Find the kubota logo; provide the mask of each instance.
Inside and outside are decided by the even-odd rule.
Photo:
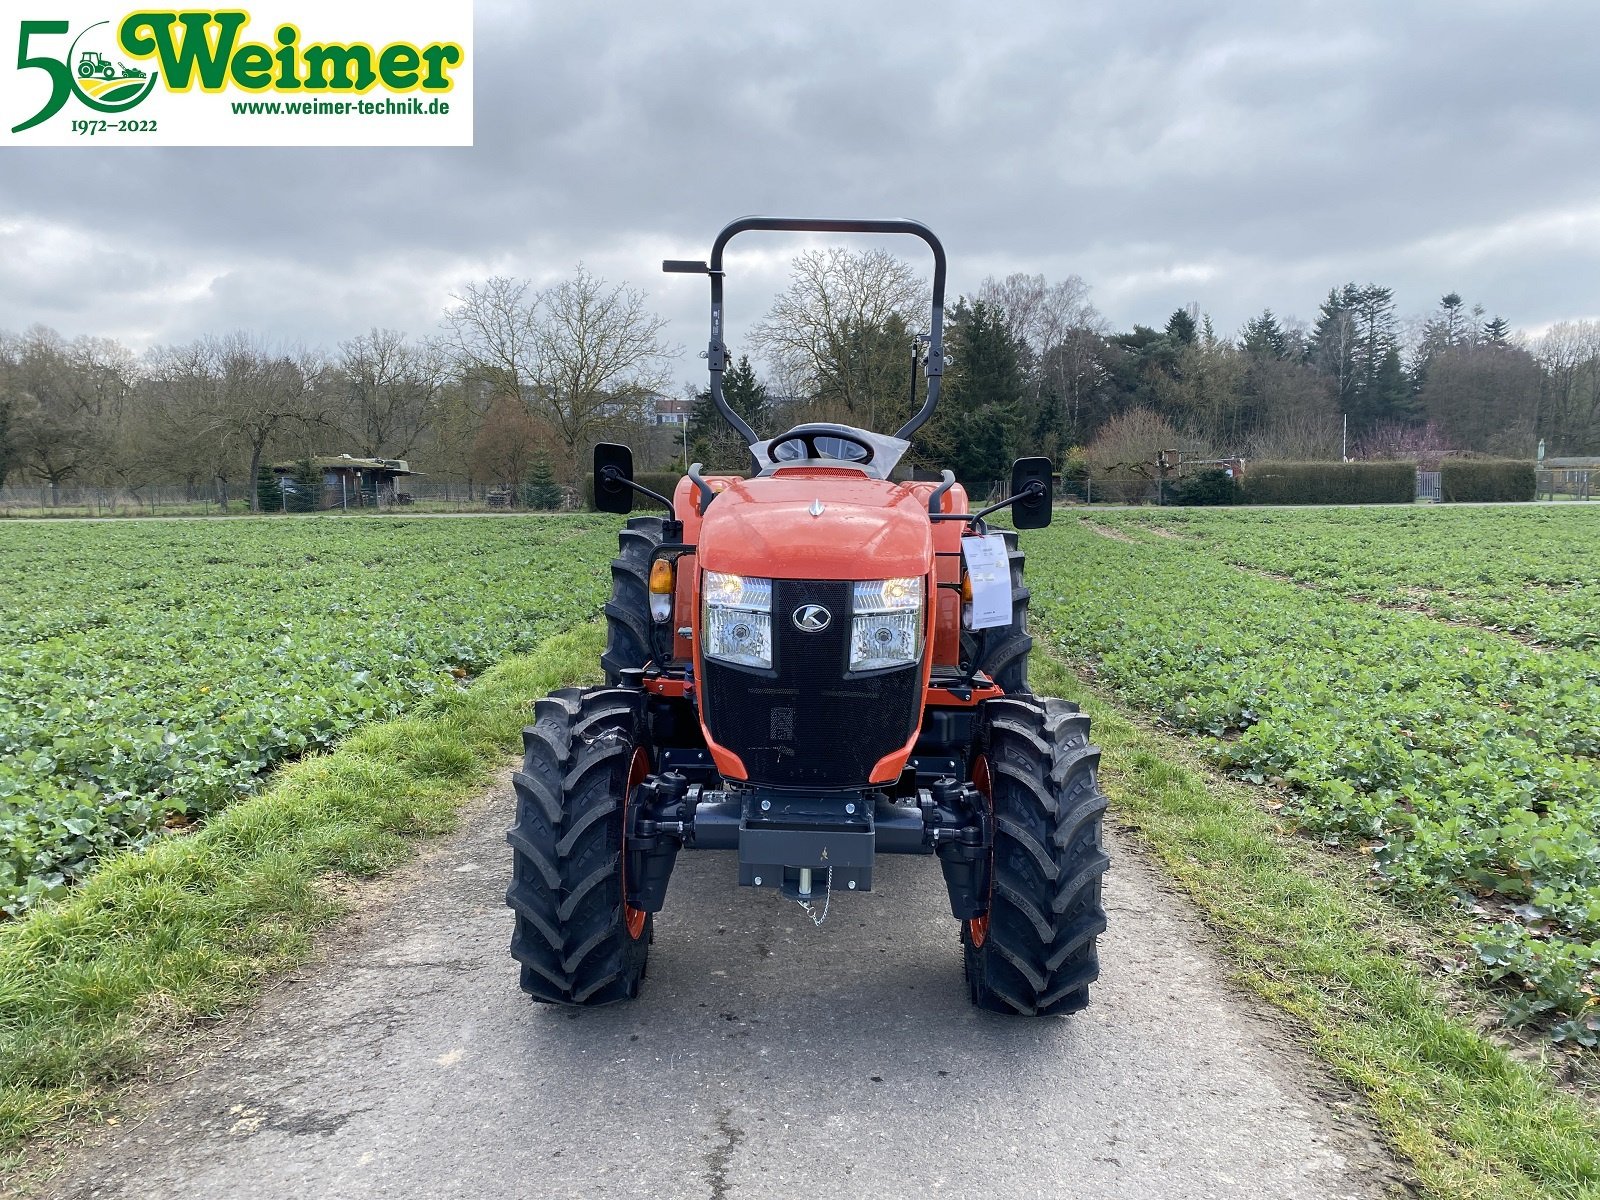
[[[820,632],[826,629],[831,622],[831,612],[823,606],[815,604],[805,604],[794,611],[792,619],[796,627],[806,632]]]
[[[122,116],[157,93],[165,98],[138,115],[220,128],[220,117],[429,117],[453,127],[452,141],[460,139],[463,117],[470,125],[470,95],[452,111],[457,72],[470,84],[465,43],[470,39],[471,0],[439,0],[426,4],[402,0],[361,11],[343,3],[312,5],[303,16],[333,27],[339,40],[306,38],[293,20],[264,19],[256,26],[245,10],[138,10],[115,19],[93,0],[68,0],[56,7],[94,14],[86,20],[24,20],[18,23],[15,71],[3,83],[10,133],[22,134],[52,120],[75,99],[93,114]],[[206,139],[237,144],[436,144],[393,131],[334,137],[330,128],[291,142],[262,133],[258,121],[244,137]],[[73,134],[104,132],[109,123],[117,132],[160,134],[156,121],[72,120]],[[294,0],[268,0],[259,6],[276,18],[294,11]],[[454,33],[437,40],[415,39],[417,30]],[[230,93],[227,100],[201,101],[201,95]],[[199,127],[179,132],[198,139]]]

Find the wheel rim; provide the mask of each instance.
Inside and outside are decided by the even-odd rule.
[[[626,783],[623,805],[622,878],[624,923],[630,938],[636,941],[643,936],[648,914],[645,910],[627,904],[627,874],[628,852],[627,842],[628,812],[634,790],[650,772],[649,758],[645,749],[641,747],[635,749],[630,765]]]
[[[986,798],[992,818],[993,808],[992,780],[987,756],[981,754],[974,757],[971,774],[973,786]],[[968,919],[965,924],[968,937],[974,949],[980,949],[986,940],[990,922],[990,911],[986,910],[981,917]],[[989,906],[992,911],[992,901],[994,873],[992,859],[994,851],[990,849],[990,879]]]

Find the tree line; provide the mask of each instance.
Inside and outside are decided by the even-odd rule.
[[[0,336],[0,482],[115,487],[185,486],[196,495],[251,497],[264,464],[340,450],[368,457],[411,459],[435,478],[516,485],[533,477],[577,484],[596,440],[631,440],[647,466],[681,466],[685,457],[736,469],[749,459],[698,389],[687,431],[655,420],[679,354],[641,291],[607,283],[580,266],[571,277],[542,288],[525,279],[495,277],[468,285],[425,337],[378,328],[328,349],[279,343],[242,331],[134,352],[110,338],[65,338],[43,326]],[[1377,458],[1454,451],[1528,458],[1541,438],[1551,454],[1600,454],[1600,321],[1565,321],[1532,338],[1449,292],[1425,318],[1401,319],[1390,288],[1352,282],[1330,290],[1310,324],[1265,311],[1228,336],[1194,306],[1174,311],[1163,324],[1114,331],[1094,307],[1085,281],[1014,273],[958,298],[947,313],[944,403],[913,443],[913,462],[976,482],[1002,477],[1012,456],[1032,452],[1110,472],[1175,447],[1192,456],[1292,459]],[[927,344],[928,286],[910,267],[883,251],[811,250],[793,259],[789,282],[725,376],[726,396],[764,434],[803,420],[831,420],[892,432],[923,402],[925,383],[917,369]]]
[[[1038,274],[987,279],[947,313],[945,403],[912,448],[921,466],[949,466],[969,482],[999,479],[1014,455],[1044,452],[1061,463],[1108,473],[1148,465],[1163,448],[1195,457],[1294,460],[1377,459],[1463,453],[1531,459],[1541,438],[1551,455],[1600,454],[1600,321],[1565,321],[1532,338],[1514,334],[1507,321],[1448,292],[1425,317],[1402,319],[1390,288],[1352,282],[1329,290],[1311,324],[1265,311],[1228,336],[1193,305],[1171,313],[1163,326],[1114,331],[1093,306],[1088,285],[1076,275],[1053,283]],[[753,334],[754,348],[768,366],[764,383],[746,358],[728,375],[726,391],[761,409],[890,429],[915,409],[908,368],[927,318],[927,288],[908,268],[885,255],[816,251],[796,258],[788,289]],[[699,449],[730,464],[733,451],[702,394],[692,431]]]

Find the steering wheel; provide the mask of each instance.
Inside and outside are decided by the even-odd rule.
[[[767,448],[768,456],[775,465],[811,460],[834,460],[854,465],[863,465],[872,461],[875,451],[871,444],[847,427],[820,423],[798,426],[771,440]]]

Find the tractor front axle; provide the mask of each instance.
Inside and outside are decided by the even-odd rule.
[[[659,912],[679,849],[738,850],[740,885],[775,888],[788,898],[803,901],[822,900],[831,888],[872,891],[875,854],[939,854],[954,916],[963,920],[987,912],[993,828],[986,798],[969,783],[942,777],[902,798],[875,789],[808,791],[754,787],[707,789],[676,770],[647,776],[633,791],[627,807],[624,847],[628,857],[627,904],[647,912]]]

